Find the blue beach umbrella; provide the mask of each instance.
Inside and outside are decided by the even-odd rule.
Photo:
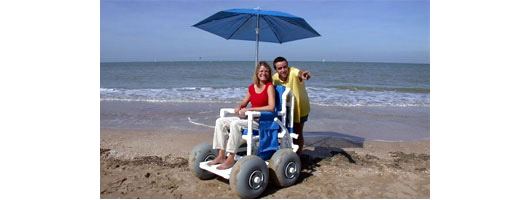
[[[259,41],[275,43],[281,43],[308,38],[320,36],[304,19],[287,13],[273,11],[261,10],[259,7],[254,9],[232,9],[219,12],[199,22],[193,26],[227,39],[245,40],[256,41],[256,66],[258,61]]]

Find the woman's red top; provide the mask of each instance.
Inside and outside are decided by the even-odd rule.
[[[268,104],[268,93],[267,91],[268,87],[272,85],[272,84],[270,81],[268,84],[267,82],[265,89],[260,93],[259,94],[255,92],[255,89],[254,84],[251,84],[248,89],[249,92],[251,96],[250,97],[250,101],[252,105],[251,107],[253,108],[256,107],[260,107],[267,106]]]

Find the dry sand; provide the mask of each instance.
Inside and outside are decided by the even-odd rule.
[[[302,170],[299,180],[295,185],[285,188],[280,188],[270,183],[260,198],[430,198],[430,147],[429,140],[413,142],[365,142],[357,148],[339,148],[328,145],[322,146],[309,146],[304,149],[302,157]],[[203,181],[195,177],[188,168],[188,154],[194,146],[203,142],[211,142],[212,136],[208,134],[179,131],[129,131],[101,129],[100,138],[100,198],[238,198],[230,189],[228,181],[221,178]]]

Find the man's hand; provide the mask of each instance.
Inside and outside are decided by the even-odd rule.
[[[309,80],[311,76],[310,72],[308,71],[302,71],[301,74],[301,76],[300,76],[302,80]]]

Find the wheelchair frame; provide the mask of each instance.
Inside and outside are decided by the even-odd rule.
[[[280,121],[276,116],[273,120],[278,123],[281,128],[281,132],[278,133],[278,139],[282,141],[287,141],[291,144],[284,145],[293,149],[293,153],[297,151],[299,147],[298,145],[294,144],[291,138],[298,139],[298,134],[288,131],[293,128],[294,124],[294,95],[287,86],[281,97],[282,105],[282,109],[278,112],[278,116],[282,118]],[[262,112],[256,111],[248,111],[244,113],[247,117],[248,125],[248,133],[241,138],[246,141],[247,146],[239,148],[236,152],[240,152],[246,148],[246,155],[257,155],[257,143],[259,140],[259,135],[254,136],[250,130],[253,130],[253,126],[252,119],[255,117],[260,117]],[[208,166],[207,163],[210,161],[200,162],[200,168],[208,171],[222,177],[226,179],[230,179],[230,172],[232,168],[221,170],[216,169],[217,165]],[[227,114],[235,114],[234,108],[221,108],[220,111],[220,118],[227,116]],[[235,161],[239,160],[245,156],[235,155]],[[287,127],[283,124],[289,116],[289,122]],[[281,140],[285,137],[289,138],[286,140]],[[290,101],[287,101],[288,97],[290,97]]]
[[[262,194],[271,178],[279,187],[286,187],[295,184],[299,176],[301,169],[301,162],[296,152],[300,146],[293,143],[292,138],[298,139],[298,134],[292,132],[294,124],[294,95],[289,88],[285,87],[285,89],[281,95],[281,110],[277,112],[278,116],[273,119],[280,126],[281,130],[278,134],[279,148],[267,162],[256,156],[258,149],[259,135],[253,136],[253,124],[252,120],[256,117],[261,116],[261,112],[251,111],[245,112],[248,122],[247,134],[242,136],[242,139],[246,141],[247,146],[238,148],[235,157],[236,162],[234,166],[230,168],[222,170],[215,169],[219,164],[208,166],[207,163],[215,158],[218,154],[217,150],[212,149],[212,145],[205,143],[197,145],[190,154],[189,159],[189,165],[190,169],[194,175],[203,180],[212,178],[216,175],[229,180],[231,189],[239,196],[243,198],[255,198]],[[220,118],[224,117],[228,114],[235,114],[234,109],[228,108],[222,108],[220,111]],[[285,123],[288,118],[290,123]],[[237,155],[242,153],[246,155]]]

